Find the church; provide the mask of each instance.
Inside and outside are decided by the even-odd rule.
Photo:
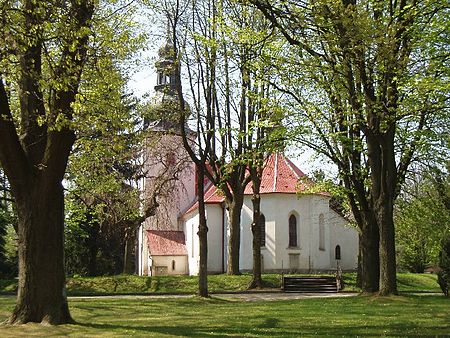
[[[170,118],[179,107],[174,73],[175,58],[172,45],[168,42],[158,51],[159,58],[156,63],[157,79],[154,96],[149,105],[153,118],[146,122],[148,135],[144,160],[145,176],[142,186],[143,200],[156,202],[157,207],[154,213],[142,223],[138,231],[137,265],[139,275],[197,275],[199,267],[199,239],[197,235],[199,220],[196,184],[195,166],[184,149],[181,136]],[[261,250],[263,272],[318,272],[335,270],[338,265],[344,270],[355,270],[357,266],[358,244],[358,233],[348,220],[330,207],[330,195],[326,193],[298,194],[305,189],[300,180],[306,175],[282,153],[273,153],[266,159],[261,186],[261,217],[259,221],[262,233]],[[210,182],[206,182],[205,199],[208,230],[208,273],[225,273],[227,264],[228,219],[223,197],[218,189]],[[251,200],[252,190],[250,185],[246,187],[241,217],[240,271],[252,271],[252,204]],[[194,138],[196,134],[187,127],[189,137]]]

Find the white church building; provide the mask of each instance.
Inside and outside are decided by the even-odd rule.
[[[195,167],[184,151],[181,136],[175,132],[176,128],[169,118],[176,102],[175,79],[166,69],[173,69],[174,55],[169,42],[159,50],[159,60],[156,64],[158,73],[155,97],[151,103],[151,109],[158,112],[157,118],[148,123],[149,139],[145,164],[146,174],[143,189],[143,198],[156,198],[158,205],[155,215],[147,218],[138,231],[137,269],[140,275],[198,274],[199,264],[199,239],[197,235],[199,222]],[[301,194],[305,187],[300,183],[304,173],[281,153],[274,153],[267,158],[263,172],[261,188],[261,213],[260,224],[262,232],[261,252],[263,272],[314,272],[335,270],[338,262],[342,270],[355,270],[357,266],[358,244],[358,232],[344,217],[330,207],[330,197],[327,193]],[[215,186],[208,182],[205,193],[206,212],[208,231],[208,272],[213,273],[227,272],[228,219],[223,197]],[[251,228],[252,218],[251,185],[246,188],[241,218],[240,269],[244,271],[252,271],[252,235]]]

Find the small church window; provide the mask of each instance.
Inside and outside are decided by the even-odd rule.
[[[320,214],[319,219],[319,250],[325,251],[325,233],[324,218],[323,214]]]
[[[294,214],[289,217],[289,247],[296,247],[297,245],[297,220]]]
[[[176,264],[175,260],[172,260],[172,271],[175,270]]]
[[[266,229],[266,222],[265,217],[262,213],[259,218],[259,223],[261,239],[261,246],[264,247],[266,242],[265,238],[266,234],[265,227]]]
[[[340,260],[341,258],[341,249],[340,245],[337,245],[335,248],[335,260]]]

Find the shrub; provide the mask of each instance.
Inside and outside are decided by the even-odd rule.
[[[450,234],[442,240],[442,249],[440,253],[439,265],[441,270],[438,273],[438,282],[445,296],[449,297],[450,279]]]

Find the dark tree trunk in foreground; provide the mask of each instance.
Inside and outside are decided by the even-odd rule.
[[[259,194],[261,181],[260,176],[251,168],[250,170],[251,172],[253,187],[252,203],[253,207],[253,219],[251,227],[253,236],[252,245],[253,243],[253,270],[252,279],[248,287],[250,289],[263,287],[262,275],[261,258],[261,230],[259,222],[260,216],[260,209],[261,199]]]
[[[368,224],[366,223],[359,237],[360,241],[359,245],[360,249],[359,256],[360,254],[360,260],[358,272],[362,273],[358,277],[362,291],[365,293],[373,293],[379,291],[379,277],[380,273],[379,252],[379,236],[378,227],[376,223],[373,222]]]
[[[133,258],[133,250],[135,247],[136,234],[135,227],[131,226],[126,229],[125,235],[124,244],[123,274],[132,274],[134,273]]]
[[[64,243],[63,238],[64,207],[63,190],[60,182],[47,182],[43,179],[36,178],[33,182],[33,188],[25,200],[18,200],[19,234],[19,284],[17,300],[17,304],[10,319],[10,323],[45,322],[52,324],[67,323],[72,322],[68,307],[65,291],[65,278],[63,248]]]
[[[359,228],[359,242],[358,271],[357,282],[364,293],[373,293],[379,291],[380,261],[379,258],[379,229],[374,212],[373,208],[368,197],[368,193],[362,184],[355,184],[356,188],[353,193],[348,195],[351,209]],[[348,189],[351,185],[348,177],[344,180],[344,184]]]
[[[207,270],[208,245],[207,236],[208,231],[205,208],[204,195],[204,189],[205,167],[200,165],[197,169],[198,175],[198,183],[197,188],[199,208],[199,227],[198,231],[199,241],[199,252],[200,256],[199,271],[198,279],[199,277],[199,284],[198,295],[201,297],[208,297]]]
[[[229,229],[230,233],[228,243],[228,251],[227,274],[230,275],[236,275],[240,274],[239,262],[240,256],[240,237],[241,214],[243,203],[243,193],[234,192],[232,196],[232,201],[226,203],[228,209],[229,221],[228,219]]]
[[[369,129],[367,140],[369,161],[371,168],[371,198],[373,202],[373,211],[379,229],[379,259],[380,263],[379,288],[379,295],[397,294],[395,240],[395,230],[393,218],[393,211],[396,195],[396,191],[400,191],[400,183],[403,182],[406,170],[398,170],[395,159],[395,134],[396,124],[392,123],[386,130],[382,130],[378,116],[381,115],[389,116],[391,110],[396,110],[396,104],[397,100],[396,96],[397,90],[395,80],[391,80],[390,92],[393,97],[389,97],[388,103],[393,105],[392,109],[387,109],[381,112],[377,110],[370,110]],[[400,163],[400,168],[406,167],[410,160],[408,159],[406,163],[404,161]],[[388,79],[392,78],[394,75],[388,72]]]
[[[9,322],[15,324],[38,322],[50,324],[72,323],[65,290],[64,245],[63,233],[64,225],[64,199],[62,183],[69,155],[76,136],[70,125],[73,114],[72,105],[75,101],[86,57],[91,18],[94,10],[94,3],[89,0],[73,1],[59,8],[45,1],[25,1],[7,3],[22,17],[7,23],[20,32],[13,37],[19,62],[10,68],[18,67],[19,80],[20,126],[16,126],[4,81],[5,75],[0,68],[0,162],[11,184],[11,190],[17,204],[18,220],[19,279],[17,303]],[[50,69],[43,68],[43,36],[49,25],[54,29],[55,42],[46,47],[53,48],[59,58]],[[68,32],[59,29],[64,25],[71,28]],[[0,53],[0,61],[7,61],[4,55]],[[50,18],[64,22],[49,22]],[[28,34],[24,40],[22,34]],[[61,15],[60,10],[67,12]]]

